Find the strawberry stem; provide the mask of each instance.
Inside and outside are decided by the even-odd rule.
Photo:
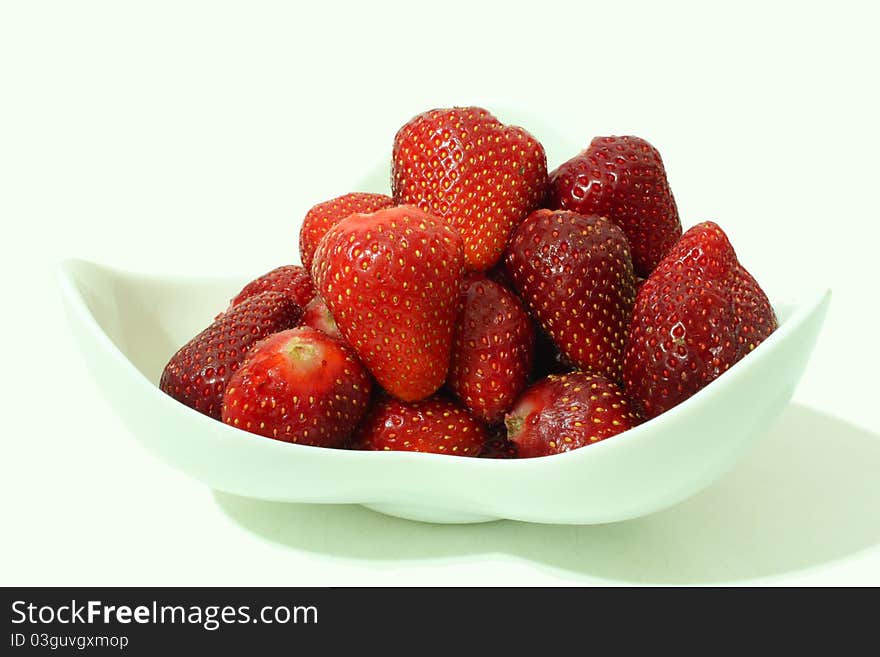
[[[521,430],[524,423],[524,418],[516,415],[508,415],[505,419],[505,424],[507,431],[508,439],[513,439]]]

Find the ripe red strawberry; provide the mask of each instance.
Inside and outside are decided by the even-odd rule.
[[[301,324],[321,331],[330,336],[344,341],[344,340],[328,307],[320,295],[316,295],[315,297],[305,308]]]
[[[715,379],[764,340],[777,326],[776,317],[767,297],[749,273],[741,266],[731,245],[721,228],[712,222],[704,222],[688,230],[641,287],[634,307],[624,361],[624,377],[629,397],[642,405],[647,418],[654,417],[683,401]]]
[[[272,335],[256,344],[229,382],[223,398],[222,420],[226,423],[253,433],[282,441],[324,447],[342,447],[367,411],[372,380],[351,349],[336,339],[309,327],[299,327]]]
[[[371,410],[358,430],[353,444],[358,449],[378,451],[406,451],[427,452],[460,456],[478,456],[483,448],[487,438],[486,429],[462,408],[452,401],[438,397],[431,397],[417,402],[405,403],[392,398],[380,399]]]
[[[294,265],[285,265],[272,270],[247,284],[232,301],[230,308],[253,296],[268,291],[274,291],[284,293],[300,306],[304,308],[315,296],[315,289],[308,270],[300,266]]]
[[[682,231],[677,209],[659,152],[645,140],[631,136],[595,137],[587,149],[558,167],[550,176],[549,204],[551,208],[571,210],[583,214],[597,214],[607,217],[622,227],[629,241],[635,272],[646,277],[681,236]]]
[[[518,298],[499,284],[480,276],[472,276],[466,281],[462,294],[463,308],[454,337],[451,363],[447,382],[451,390],[475,417],[489,424],[499,422],[525,387],[532,363],[534,344],[534,334],[531,321]]]
[[[460,236],[439,220],[412,206],[400,206],[366,214],[351,215],[329,230],[316,251],[312,268],[313,277],[342,334],[385,390],[403,401],[413,401],[427,397],[437,390],[446,379],[463,273],[462,243]]]
[[[299,246],[302,265],[310,271],[314,253],[321,239],[330,228],[346,217],[354,213],[370,213],[394,205],[392,198],[384,194],[368,193],[350,193],[318,204],[311,208],[304,218],[300,231]]]
[[[252,296],[222,314],[207,328],[189,341],[170,359],[161,376],[160,389],[187,406],[216,419],[220,419],[222,397],[228,381],[254,344],[266,336],[295,326],[302,315],[302,308],[283,292],[269,291]]]
[[[443,219],[460,232],[464,241],[466,268],[484,272],[500,259],[512,229],[544,200],[547,183],[546,155],[541,144],[522,128],[504,125],[485,109],[473,107],[432,110],[416,116],[399,130],[394,141],[392,168],[392,190],[396,203],[417,205],[425,211]]]
[[[586,446],[618,434],[638,424],[640,419],[624,394],[614,383],[599,375],[581,372],[575,372],[565,375],[551,375],[535,384],[525,392],[505,419],[509,439],[517,445],[519,457],[526,458],[556,454]]]
[[[635,295],[633,272],[626,236],[619,227],[603,217],[542,209],[531,214],[514,232],[506,257],[507,269],[524,301],[565,358],[578,368],[600,373],[615,381],[620,379],[626,329]]]

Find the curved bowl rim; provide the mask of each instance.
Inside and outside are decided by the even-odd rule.
[[[96,270],[107,276],[134,278],[155,281],[184,281],[192,285],[229,281],[231,288],[246,278],[247,274],[220,276],[178,275],[154,272],[135,272],[75,257],[62,260],[57,266],[57,274],[65,300],[78,317],[117,360],[121,359],[123,367],[149,389],[151,394],[157,396],[157,403],[172,404],[178,412],[196,414],[203,421],[222,426],[232,440],[246,441],[248,448],[282,450],[287,454],[295,453],[299,450],[322,450],[328,453],[328,458],[383,459],[387,462],[432,459],[458,467],[489,467],[510,469],[551,467],[562,459],[588,459],[605,452],[635,443],[651,432],[662,431],[665,424],[673,423],[678,416],[689,411],[710,395],[723,393],[754,361],[753,355],[770,349],[783,340],[805,319],[830,300],[831,292],[829,288],[802,295],[803,301],[787,304],[795,307],[793,311],[768,338],[751,353],[733,365],[721,376],[691,397],[662,414],[620,434],[589,446],[553,455],[532,458],[498,459],[398,451],[366,451],[322,448],[267,439],[255,440],[252,434],[210,418],[184,405],[164,393],[138,369],[106,333],[88,307],[80,289],[77,276],[83,269]],[[783,302],[772,303],[776,310]]]

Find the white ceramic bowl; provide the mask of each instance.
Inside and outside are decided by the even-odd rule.
[[[59,267],[60,281],[72,329],[95,379],[123,420],[144,446],[165,461],[215,489],[247,497],[278,501],[322,503],[358,503],[391,515],[431,522],[476,522],[504,518],[535,522],[585,524],[619,521],[651,513],[682,501],[719,477],[735,463],[783,410],[804,370],[822,324],[831,293],[817,293],[795,304],[775,304],[781,327],[757,349],[692,398],[655,419],[614,438],[565,454],[533,459],[497,460],[402,452],[362,452],[325,449],[278,442],[241,431],[193,411],[161,392],[156,386],[165,363],[178,347],[209,323],[246,280],[196,279],[122,272],[80,260],[68,260]]]

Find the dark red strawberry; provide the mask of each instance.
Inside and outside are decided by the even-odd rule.
[[[443,219],[460,232],[463,237],[466,267],[471,270],[486,271],[500,259],[512,229],[544,200],[547,184],[546,156],[542,145],[522,128],[504,125],[485,109],[473,107],[432,110],[416,116],[399,130],[394,141],[392,168],[392,188],[395,202],[420,206],[425,211]]]
[[[319,295],[317,295],[305,308],[301,323],[302,325],[311,327],[321,331],[332,337],[342,340],[344,340],[327,305]]]
[[[481,458],[504,459],[518,458],[518,452],[516,444],[508,440],[507,435],[507,431],[505,425],[499,424],[487,428],[488,438],[479,455]]]
[[[222,420],[226,423],[250,432],[282,441],[324,447],[340,447],[347,441],[367,410],[372,385],[369,375],[349,347],[322,332],[309,327],[299,327],[272,335],[256,344],[227,384],[222,407]]]
[[[683,401],[715,379],[764,340],[777,326],[776,317],[765,294],[751,276],[740,264],[724,232],[715,223],[706,222],[689,229],[641,287],[634,307],[624,362],[624,377],[629,397],[642,405],[647,418],[654,417]]]
[[[778,327],[778,321],[774,310],[766,294],[749,272],[739,264],[734,268],[730,292],[737,317],[737,329],[738,358],[742,358],[749,353]]]
[[[518,455],[522,458],[552,455],[586,446],[626,431],[639,423],[639,418],[624,394],[614,383],[599,375],[581,372],[575,372],[565,375],[552,375],[536,383],[525,392],[505,419],[509,439],[517,445]]]
[[[358,449],[378,451],[404,451],[427,452],[460,456],[478,456],[483,449],[487,436],[485,428],[455,402],[438,397],[433,397],[416,402],[405,403],[392,398],[380,399],[372,409],[358,430],[353,445]]]
[[[499,284],[480,276],[472,276],[466,281],[462,294],[463,309],[454,337],[451,363],[447,382],[451,390],[475,417],[489,424],[499,422],[525,387],[533,358],[534,336],[531,320],[517,297]]]
[[[314,280],[340,331],[385,390],[403,401],[414,401],[429,396],[441,386],[446,378],[463,274],[462,242],[460,236],[439,220],[412,206],[401,206],[378,211],[372,214],[354,214],[332,227],[321,241],[312,266]]]
[[[597,214],[607,217],[622,227],[629,241],[635,272],[646,277],[681,236],[682,231],[677,209],[659,152],[645,140],[631,136],[595,137],[587,149],[557,168],[550,176],[549,205],[553,208],[570,210],[584,214]]]
[[[220,419],[222,398],[227,383],[254,344],[268,335],[296,326],[302,314],[302,308],[283,292],[269,291],[252,296],[222,314],[207,328],[188,342],[170,359],[161,376],[160,389],[187,406],[216,419]]]
[[[621,229],[609,220],[595,215],[584,216],[573,212],[541,209],[531,214],[514,232],[506,257],[507,268],[523,300],[566,359],[579,368],[603,374],[613,380],[620,380],[625,334],[635,294],[633,271],[627,240]]]
[[[357,192],[346,194],[318,204],[309,210],[304,219],[300,230],[299,245],[301,260],[304,267],[310,271],[314,253],[321,239],[330,228],[343,219],[354,213],[370,213],[394,205],[392,198],[383,194]]]
[[[293,265],[285,265],[272,270],[247,284],[242,290],[232,301],[230,307],[236,306],[245,300],[255,295],[268,291],[275,291],[284,293],[300,306],[304,308],[315,296],[315,289],[308,271],[301,266]]]

